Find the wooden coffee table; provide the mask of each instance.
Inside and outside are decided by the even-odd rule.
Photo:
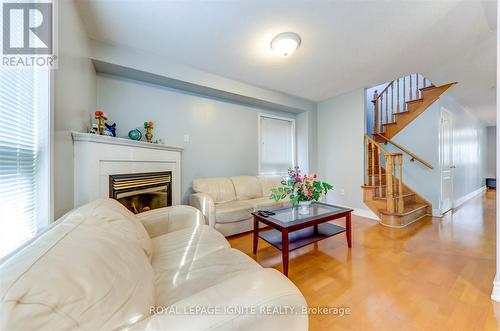
[[[256,255],[259,237],[278,249],[282,252],[283,273],[288,277],[289,252],[302,247],[333,236],[341,233],[346,232],[347,242],[349,248],[351,248],[351,215],[352,209],[332,205],[318,202],[313,202],[309,209],[309,214],[303,215],[298,213],[298,206],[294,206],[272,210],[276,215],[265,217],[261,216],[256,212],[252,213],[254,219],[253,242],[253,253]],[[346,223],[346,228],[326,222],[345,217]],[[259,221],[272,228],[272,230],[259,229]]]

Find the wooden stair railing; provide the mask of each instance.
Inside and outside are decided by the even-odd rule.
[[[365,159],[366,161],[365,186],[378,187],[377,193],[379,197],[386,196],[386,209],[388,213],[402,213],[404,210],[404,200],[402,174],[403,157],[402,153],[391,153],[385,150],[382,146],[369,136],[365,134]],[[386,167],[381,167],[383,162]]]
[[[432,86],[431,82],[422,75],[418,73],[414,73],[404,77],[391,81],[384,89],[381,93],[377,93],[376,89],[373,97],[374,109],[374,124],[373,133],[375,134],[384,132],[384,125],[396,122],[395,121],[395,115],[407,112],[409,111],[408,106],[408,101],[420,100],[422,97],[422,89]]]
[[[425,166],[430,169],[433,169],[433,166],[415,154],[405,148],[392,140],[379,133],[379,134],[376,135],[381,138],[387,143],[389,143],[410,156],[410,161],[412,162],[415,160],[419,162]]]

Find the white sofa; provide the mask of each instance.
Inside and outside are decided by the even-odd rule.
[[[192,188],[195,193],[190,196],[189,203],[201,211],[208,220],[208,224],[227,236],[249,231],[253,229],[252,215],[250,213],[259,209],[268,209],[277,208],[289,203],[289,199],[284,202],[276,202],[270,198],[271,190],[273,188],[282,186],[281,182],[282,178],[278,176],[237,176],[226,178],[211,178],[197,179],[193,180]]]
[[[298,289],[284,276],[276,270],[263,268],[245,254],[232,248],[221,234],[204,224],[204,218],[199,211],[187,205],[157,209],[136,216],[114,200],[105,199],[92,202],[67,214],[46,232],[0,262],[0,330],[116,330],[120,329],[137,330],[307,330],[307,314],[266,315],[259,313],[263,307],[286,306],[305,307],[306,303]],[[243,314],[234,314],[228,309],[254,307]]]

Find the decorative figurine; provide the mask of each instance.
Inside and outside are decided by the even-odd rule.
[[[94,134],[98,134],[98,125],[94,123],[93,123],[89,132],[89,133]]]
[[[111,124],[105,123],[106,129],[104,130],[104,134],[109,136],[116,137],[116,123]]]
[[[95,117],[98,121],[98,133],[99,135],[103,135],[104,133],[105,126],[104,124],[107,119],[107,115],[102,111],[100,110],[96,110],[95,115]]]
[[[144,122],[144,127],[146,130],[145,136],[147,141],[147,142],[152,143],[153,133],[152,135],[153,123],[154,122],[150,121],[148,122]]]
[[[141,140],[142,136],[142,132],[138,129],[133,129],[128,132],[128,136],[131,140],[135,140],[137,141]]]

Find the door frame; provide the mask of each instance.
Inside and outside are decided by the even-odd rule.
[[[443,212],[443,188],[442,173],[444,165],[443,162],[443,125],[442,127],[443,119],[443,114],[446,112],[451,123],[451,133],[450,137],[451,151],[451,164],[454,164],[453,151],[453,113],[444,107],[442,105],[440,109],[438,140],[439,138],[439,182],[440,186],[439,199],[439,214],[443,215],[448,212],[454,208],[453,192],[454,192],[453,182],[454,176],[454,170],[450,168],[451,176],[451,208]]]

